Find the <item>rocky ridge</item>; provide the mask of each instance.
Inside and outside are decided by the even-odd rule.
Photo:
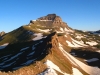
[[[99,59],[99,52],[100,51],[96,52],[96,49],[92,50],[96,44],[97,46],[99,39],[100,38],[87,32],[83,32],[78,30],[75,30],[69,27],[60,17],[55,14],[48,14],[47,16],[41,17],[36,20],[32,20],[31,19],[30,24],[23,26],[13,31],[2,36],[3,39],[0,42],[0,68],[1,71],[6,71],[6,73],[4,72],[0,72],[1,75],[24,75],[53,75],[51,74],[58,75],[97,75],[100,71],[100,69],[98,68],[100,65],[98,64],[100,60]],[[97,68],[91,66],[98,66]],[[9,43],[6,45],[5,47],[5,43]],[[84,48],[83,50],[81,49]],[[78,58],[80,59],[75,59]],[[88,36],[88,40],[87,38]]]

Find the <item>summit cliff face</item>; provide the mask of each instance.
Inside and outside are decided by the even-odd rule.
[[[58,16],[55,14],[48,14],[47,16],[41,17],[36,20],[43,21],[52,21],[56,23],[61,23],[62,22],[62,18],[61,20],[60,16]]]
[[[1,35],[2,39],[0,39],[0,75],[99,75],[100,69],[100,63],[99,65],[100,59],[100,50],[99,52],[100,46],[100,36],[92,34],[89,32],[84,32],[80,30],[77,30],[73,29],[66,24],[68,23],[63,22],[63,21],[60,16],[59,16],[55,14],[48,14],[48,15],[41,17],[35,20],[31,20],[29,24],[22,26],[2,36]]]
[[[66,23],[62,21],[61,17],[56,15],[57,14],[48,14],[47,16],[41,17],[36,20],[41,21],[52,21],[53,25],[64,25],[62,26],[68,25]]]

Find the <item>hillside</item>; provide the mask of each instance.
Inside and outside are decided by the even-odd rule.
[[[100,36],[98,35],[91,34],[90,32],[84,32],[80,30],[76,30],[69,27],[67,23],[63,22],[63,21],[60,16],[58,16],[55,14],[47,14],[49,15],[45,16],[39,18],[35,20],[30,20],[29,24],[22,26],[10,32],[5,34],[6,35],[1,36],[0,45],[0,75],[99,75],[100,69],[99,70],[100,64],[99,66],[100,58]]]

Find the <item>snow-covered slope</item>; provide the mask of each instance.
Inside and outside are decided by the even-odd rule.
[[[9,43],[6,43],[2,45],[1,44],[0,49],[4,49],[8,44]]]
[[[53,61],[47,60],[47,62],[45,63],[48,67],[45,71],[37,75],[59,75],[55,72],[58,71],[59,72],[63,75],[83,75],[78,69],[73,67],[72,69],[73,73],[74,74],[68,74],[61,71],[58,66],[53,63],[51,62]],[[55,71],[55,70],[56,70],[56,71]]]
[[[43,37],[43,34],[41,33],[37,33],[33,35],[36,36],[36,37],[32,39],[34,41],[39,40],[46,37]]]
[[[53,61],[48,60],[44,63],[47,65],[47,70],[42,73],[38,74],[39,75],[57,75],[56,71],[57,71],[64,75],[69,75],[69,74],[62,72],[59,67],[52,62]]]
[[[85,45],[83,41],[82,40],[80,41],[75,40],[71,38],[72,42],[71,42],[67,40],[66,39],[66,44],[67,42],[68,46],[73,47],[84,47],[88,45]]]
[[[100,69],[96,67],[93,67],[89,66],[78,60],[65,51],[62,47],[62,45],[59,45],[59,47],[62,52],[66,57],[67,58],[71,61],[72,64],[83,70],[90,75],[99,75]]]

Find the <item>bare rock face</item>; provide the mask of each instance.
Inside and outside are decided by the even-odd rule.
[[[31,21],[29,22],[34,24],[34,21],[33,20],[29,20]]]
[[[55,14],[48,14],[47,16],[41,17],[36,20],[41,21],[52,21],[54,25],[61,24],[65,24],[62,20],[60,16],[58,16]]]
[[[41,17],[36,20],[30,20],[30,23],[34,23],[34,21],[50,21],[54,24],[64,24],[64,23],[61,18],[62,17],[55,15],[57,14],[49,14],[46,16]]]
[[[41,17],[36,20],[41,20],[39,21],[44,20],[49,20],[53,21],[55,19],[56,15],[57,14],[48,14],[47,16]]]
[[[63,28],[64,29],[65,28],[70,29],[70,27],[66,24],[68,23],[63,22],[63,21],[60,16],[58,16],[55,14],[48,14],[48,15],[41,17],[36,20],[32,20],[31,19],[30,24],[34,24],[39,21],[40,24],[46,26],[50,27],[48,26],[50,26],[55,28],[59,30],[61,29],[59,28]],[[41,21],[41,22],[40,23],[40,21]]]
[[[34,23],[34,21],[50,21],[54,24],[65,24],[62,20],[60,16],[58,16],[55,14],[49,14],[46,16],[41,17],[36,20],[30,20],[30,23]]]
[[[48,14],[47,16],[41,17],[37,19],[41,21],[42,20],[52,21],[57,22],[62,22],[62,19],[58,16],[55,14]]]
[[[50,45],[51,43],[52,47],[58,47],[58,38],[56,32],[51,33],[48,37],[49,41],[49,43]]]
[[[56,16],[54,20],[54,21],[61,22],[62,22],[62,19],[58,16]]]
[[[0,36],[2,36],[6,33],[3,31],[1,33],[0,31]]]

